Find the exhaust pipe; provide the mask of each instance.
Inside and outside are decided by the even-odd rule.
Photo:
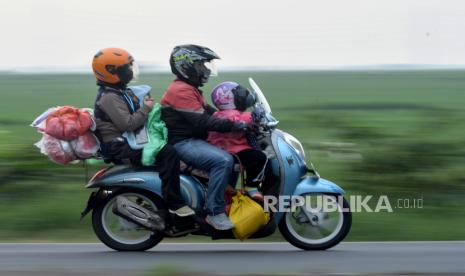
[[[147,229],[154,231],[165,231],[165,226],[164,219],[159,215],[154,212],[132,202],[123,196],[117,196],[115,204],[112,209],[113,213],[127,220]]]

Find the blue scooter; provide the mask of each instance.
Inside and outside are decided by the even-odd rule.
[[[142,251],[154,247],[165,237],[182,237],[189,234],[209,236],[215,239],[235,239],[232,231],[217,231],[204,222],[204,210],[208,180],[191,173],[181,174],[181,192],[185,200],[196,212],[196,216],[180,218],[168,213],[161,191],[161,181],[154,167],[135,167],[119,165],[100,170],[91,178],[86,188],[98,189],[90,195],[87,206],[82,213],[82,218],[92,210],[92,224],[97,237],[110,248],[121,251]],[[285,239],[294,246],[306,250],[323,250],[333,247],[343,240],[350,231],[352,218],[348,203],[343,197],[344,191],[337,185],[320,177],[312,164],[306,165],[305,154],[302,144],[293,136],[276,128],[279,122],[271,116],[271,109],[259,86],[249,77],[249,82],[257,98],[255,110],[260,112],[258,144],[269,159],[269,165],[273,177],[267,178],[269,190],[264,191],[266,200],[270,196],[286,198],[291,202],[300,203],[284,209],[276,205],[270,221],[249,239],[268,237],[278,228]],[[337,203],[333,209],[315,208],[314,204],[322,201],[318,199],[323,197]],[[300,199],[293,202],[293,197]],[[284,203],[278,200],[274,202]]]

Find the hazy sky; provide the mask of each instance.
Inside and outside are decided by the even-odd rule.
[[[222,57],[220,67],[256,66],[273,68],[278,67],[306,67],[386,64],[420,64],[465,65],[465,1],[399,0],[344,0],[338,1],[324,0],[195,0],[134,0],[130,1],[66,0],[1,0],[0,15],[1,42],[0,47],[2,55],[0,69],[9,69],[35,67],[74,67],[87,68],[94,53],[100,48],[112,46],[127,48],[141,64],[167,66],[169,54],[173,46],[184,43],[195,43],[210,47]]]

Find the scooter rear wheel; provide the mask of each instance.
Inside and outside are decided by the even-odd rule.
[[[297,247],[306,250],[325,250],[338,244],[346,237],[350,230],[352,222],[352,215],[349,209],[349,203],[343,198],[338,198],[337,196],[325,194],[307,194],[302,196],[304,196],[306,203],[310,197],[321,196],[337,201],[342,200],[337,206],[337,210],[333,212],[319,212],[311,210],[311,212],[304,213],[303,207],[297,207],[294,212],[286,212],[283,216],[279,223],[279,228],[282,235],[288,242]]]
[[[143,228],[116,215],[112,211],[113,205],[115,204],[116,196],[124,196],[130,200],[149,209],[155,211],[159,209],[158,198],[149,192],[135,189],[130,191],[126,189],[114,193],[105,199],[104,202],[94,209],[92,215],[92,223],[94,231],[97,236],[104,244],[113,249],[119,251],[145,251],[155,246],[163,239],[164,235],[158,232],[153,232]]]

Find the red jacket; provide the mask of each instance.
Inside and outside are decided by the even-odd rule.
[[[160,102],[162,106],[162,119],[165,123],[168,129],[168,143],[174,144],[183,140],[191,138],[206,139],[209,131],[230,132],[234,125],[233,121],[216,118],[211,115],[217,110],[206,103],[201,91],[195,87],[183,81],[175,79],[168,87]]]
[[[245,132],[239,132],[221,133],[212,131],[209,132],[207,141],[211,144],[231,153],[236,153],[246,149],[252,149],[248,142]],[[227,119],[238,122],[252,123],[252,117],[250,112],[241,112],[237,110],[223,110],[215,112],[213,116],[218,118]]]

